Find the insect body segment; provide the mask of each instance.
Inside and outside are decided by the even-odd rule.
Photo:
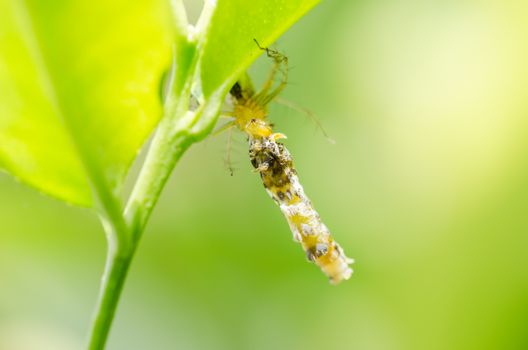
[[[317,264],[330,279],[332,283],[336,284],[349,278],[353,271],[349,266],[353,261],[345,256],[342,249],[333,239],[328,229],[321,220],[309,199],[306,195],[293,166],[291,155],[283,144],[277,142],[272,134],[271,136],[250,138],[250,159],[253,165],[259,172],[266,190],[279,206],[289,224],[295,240],[301,243],[309,260]]]
[[[249,154],[252,165],[260,174],[265,189],[278,205],[285,216],[292,231],[294,240],[300,242],[309,260],[317,264],[329,278],[332,284],[336,284],[349,278],[353,270],[348,266],[354,261],[346,257],[342,249],[333,239],[328,229],[321,220],[319,215],[306,195],[297,175],[291,155],[284,145],[277,141],[287,137],[280,133],[274,133],[272,126],[267,120],[267,104],[282,90],[285,85],[287,69],[279,69],[287,63],[287,59],[281,53],[265,48],[261,48],[274,60],[275,64],[269,79],[265,84],[261,92],[257,93],[244,88],[237,82],[231,90],[234,104],[233,114],[234,118],[233,124],[248,135],[249,145]],[[272,90],[274,76],[278,72],[283,72],[283,78],[278,87]]]

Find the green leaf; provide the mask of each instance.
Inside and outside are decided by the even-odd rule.
[[[161,107],[158,95],[160,78],[170,63],[172,28],[165,1],[110,1],[56,0],[52,1],[30,0],[0,0],[0,135],[0,166],[21,180],[48,194],[78,205],[87,206],[94,205],[94,191],[117,195],[132,161],[160,117]]]
[[[201,62],[201,75],[203,92],[205,97],[212,95],[217,89],[229,89],[258,56],[262,53],[253,40],[257,39],[262,46],[267,46],[271,44],[309,10],[319,2],[318,0],[218,0],[205,40],[204,50]]]

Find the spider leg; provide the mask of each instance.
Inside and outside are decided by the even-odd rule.
[[[255,101],[262,105],[266,105],[278,95],[286,86],[288,78],[288,57],[276,50],[270,49],[266,47],[262,47],[254,38],[255,42],[260,49],[266,52],[267,56],[273,60],[273,66],[269,74],[267,79],[263,85],[261,90],[254,97]],[[275,77],[279,72],[282,76],[282,77],[277,87],[272,90],[275,81]]]
[[[328,135],[322,124],[317,117],[313,112],[294,103],[288,100],[279,97],[275,99],[276,104],[277,103],[287,107],[295,111],[303,114],[309,118],[317,127],[322,133],[329,143],[333,144],[337,143]]]
[[[231,176],[233,176],[234,170],[232,166],[231,156],[232,140],[232,127],[228,128],[228,133],[226,147],[226,154],[224,160],[224,164],[230,173]]]
[[[217,129],[212,132],[211,134],[212,136],[216,136],[224,132],[225,131],[231,130],[235,125],[235,121],[233,120],[221,126]],[[229,117],[228,115],[227,117]]]

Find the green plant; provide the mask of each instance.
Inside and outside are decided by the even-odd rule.
[[[22,181],[49,195],[78,206],[93,208],[101,220],[108,239],[108,257],[88,349],[103,349],[128,269],[142,233],[166,181],[175,165],[189,146],[207,137],[213,128],[227,92],[261,52],[252,39],[257,38],[264,45],[269,45],[315,4],[318,0],[228,0],[206,1],[197,26],[189,26],[182,1],[173,0],[170,7],[163,0],[138,2],[114,1],[74,1],[0,0],[0,48],[0,166]],[[137,152],[154,129],[154,135],[139,175],[125,205],[121,202],[124,181]],[[158,95],[161,76],[172,65],[167,94],[162,106]],[[196,110],[190,110],[191,89],[199,91],[200,105]]]

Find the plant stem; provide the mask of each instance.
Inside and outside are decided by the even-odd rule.
[[[131,261],[146,224],[163,188],[175,165],[190,145],[206,137],[214,127],[226,90],[210,97],[207,102],[195,111],[189,111],[189,101],[191,94],[191,89],[195,76],[195,70],[198,59],[196,38],[191,40],[186,32],[187,24],[182,1],[174,0],[172,4],[174,9],[176,31],[175,44],[176,70],[171,78],[171,88],[164,104],[164,115],[159,124],[143,165],[123,215],[114,197],[102,193],[106,196],[99,195],[103,215],[101,219],[107,235],[108,245],[108,254],[97,306],[90,334],[88,350],[103,350],[107,339]],[[198,24],[198,34],[204,32],[214,8],[212,1],[206,5]]]
[[[190,131],[196,120],[194,113],[186,110],[187,106],[178,104],[171,100],[167,105],[164,117],[160,123],[139,176],[137,180],[126,211],[126,223],[124,214],[117,214],[112,211],[101,217],[108,241],[108,253],[97,306],[90,334],[88,350],[103,350],[105,345],[124,284],[133,256],[149,215],[158,199],[164,185],[176,163],[185,151],[193,142],[194,138]]]
[[[125,211],[125,216],[131,229],[134,241],[136,242],[141,234],[163,188],[175,165],[188,147],[192,144],[192,140],[184,130],[174,131],[172,125],[174,122],[173,118],[167,118],[162,120],[152,142],[144,164],[142,168],[131,195]]]
[[[126,214],[114,210],[115,206],[103,201],[102,210],[105,214],[101,219],[107,235],[108,247],[108,253],[97,306],[90,334],[88,350],[103,350],[108,336],[130,264],[149,215],[153,208],[165,183],[177,161],[194,140],[190,132],[195,119],[194,112],[188,112],[186,103],[177,103],[173,96],[167,102],[164,115],[160,123],[144,164],[135,185],[127,207]]]
[[[223,99],[215,96],[210,98],[208,102],[195,111],[187,111],[187,101],[177,98],[167,101],[166,113],[159,125],[150,147],[146,158],[126,207],[125,212],[126,222],[131,232],[134,245],[140,237],[163,188],[167,181],[175,165],[190,146],[206,137],[211,131],[216,121]]]
[[[125,281],[130,264],[134,255],[136,245],[135,242],[124,247],[120,245],[114,227],[102,218],[103,225],[107,234],[108,248],[107,256],[104,273],[102,278],[98,303],[95,313],[90,333],[89,343],[87,349],[90,350],[100,350],[104,349],[115,313]]]

